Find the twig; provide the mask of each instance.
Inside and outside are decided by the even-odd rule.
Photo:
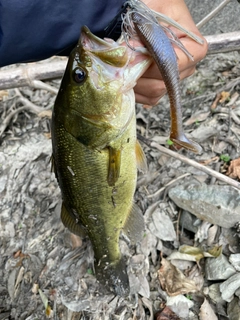
[[[224,0],[222,3],[213,10],[206,16],[196,25],[199,29],[208,22],[219,12],[232,0]]]
[[[15,89],[16,94],[17,98],[17,102],[18,101],[25,105],[23,106],[18,108],[9,113],[4,119],[0,127],[0,138],[11,120],[13,116],[20,112],[24,110],[28,110],[33,113],[37,114],[41,112],[46,109],[37,106],[24,97],[22,96],[21,92],[17,89]]]
[[[163,187],[158,190],[158,191],[153,194],[147,196],[147,198],[151,198],[157,196],[169,186],[173,184],[177,181],[182,179],[192,174],[189,173],[186,173],[180,176],[175,179],[172,180]]]
[[[233,88],[239,84],[240,84],[240,77],[238,77],[226,83],[226,85],[225,85],[217,91],[217,93],[222,91],[233,90]]]
[[[44,108],[42,108],[34,104],[22,95],[20,91],[18,90],[20,89],[15,88],[16,95],[19,97],[18,100],[19,101],[23,104],[24,104],[26,108],[30,110],[32,112],[37,114],[43,111],[44,110],[46,109]]]
[[[10,121],[14,115],[26,109],[26,106],[22,107],[21,107],[14,110],[9,114],[5,117],[0,127],[0,138],[7,127]]]
[[[58,89],[50,85],[39,80],[33,80],[32,82],[32,86],[37,89],[41,89],[46,90],[54,94],[57,94],[58,93]]]
[[[240,189],[240,183],[222,174],[217,172],[194,161],[180,154],[166,148],[162,146],[157,143],[138,135],[138,138],[148,146],[157,149],[163,153],[167,155],[175,158],[191,166],[208,174],[217,178],[217,179],[222,181],[236,188]]]

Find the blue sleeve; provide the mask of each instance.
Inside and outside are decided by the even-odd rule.
[[[49,57],[53,55],[68,55],[78,40],[80,33],[80,29],[82,25],[87,25],[92,32],[99,36],[104,36],[103,30],[120,10],[124,0],[28,0],[0,0],[0,67],[15,63],[41,60]]]

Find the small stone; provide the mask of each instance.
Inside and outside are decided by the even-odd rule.
[[[233,267],[228,261],[226,257],[223,254],[216,258],[206,258],[205,268],[206,278],[209,280],[214,280],[227,279],[231,276],[236,273],[236,271]]]
[[[237,271],[240,271],[240,255],[239,253],[237,254],[231,254],[229,258],[229,261]]]
[[[181,295],[178,295],[173,297],[169,297],[168,296],[166,305],[170,307],[172,311],[182,318],[187,319],[189,314],[189,309],[193,307],[194,304],[193,301],[192,301],[188,299],[184,296],[180,294]]]
[[[158,209],[156,210],[155,210],[152,216],[154,222],[149,224],[149,230],[157,237],[162,240],[167,241],[173,241],[176,239],[176,235],[173,224],[172,220],[170,218],[164,211]]]
[[[240,286],[240,273],[236,273],[225,281],[220,285],[220,289],[222,296],[223,299],[228,302],[232,301],[234,294],[238,289]]]
[[[184,210],[183,211],[180,218],[180,225],[185,229],[194,233],[196,233],[198,229],[194,224],[194,223],[197,219],[196,217],[189,212]]]
[[[0,193],[1,193],[5,190],[8,179],[7,175],[3,175],[5,176],[0,177]]]
[[[9,220],[6,224],[5,229],[8,233],[10,237],[10,238],[14,238],[15,234],[15,232],[14,223],[10,221]]]
[[[215,283],[210,286],[209,287],[208,294],[212,301],[217,304],[222,304],[226,302],[222,299],[220,289],[220,283]]]
[[[229,319],[234,320],[240,320],[240,313],[239,298],[235,297],[228,305],[227,310],[227,312]]]

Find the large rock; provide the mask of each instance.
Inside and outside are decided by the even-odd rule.
[[[229,186],[223,186],[213,185],[211,186],[203,184],[197,186],[195,181],[193,184],[190,184],[186,187],[182,185],[174,187],[169,190],[169,197],[181,208],[190,212],[199,218],[199,219],[207,221],[225,228],[230,228],[240,221],[240,191]]]

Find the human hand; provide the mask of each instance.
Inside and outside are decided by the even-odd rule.
[[[144,3],[154,10],[160,12],[173,19],[186,29],[194,33],[204,40],[204,45],[199,44],[174,27],[168,26],[177,36],[185,47],[193,57],[194,61],[190,60],[182,50],[175,46],[174,47],[178,60],[180,79],[183,79],[193,74],[197,63],[204,58],[207,52],[207,44],[205,40],[198,30],[184,1],[185,0],[143,0]],[[162,96],[166,93],[166,89],[160,73],[156,64],[152,63],[150,67],[137,82],[136,86],[134,88],[136,102],[149,105],[156,105]]]

